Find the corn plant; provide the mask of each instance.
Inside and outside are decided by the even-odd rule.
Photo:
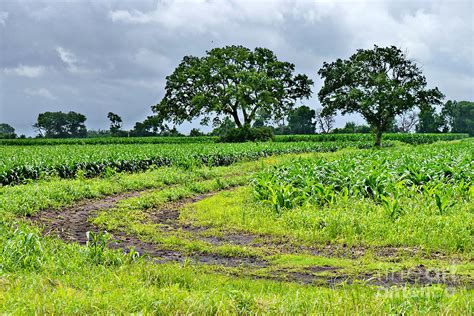
[[[281,143],[250,143],[224,144],[202,143],[190,144],[184,143],[179,145],[173,144],[151,144],[81,145],[29,146],[0,146],[0,185],[18,184],[30,179],[35,180],[51,175],[63,178],[73,178],[81,175],[86,178],[101,176],[110,176],[117,172],[138,172],[162,166],[174,166],[189,169],[204,165],[211,167],[229,165],[239,161],[248,160],[254,160],[272,155],[291,153],[318,152],[331,152],[346,147],[366,148],[369,142],[301,142],[291,143],[283,142]]]
[[[24,230],[20,228],[16,228],[12,233],[8,235],[2,250],[1,255],[0,270],[8,271],[25,270],[32,271],[39,270],[42,266],[45,260],[45,252],[40,237],[35,233]]]
[[[317,203],[321,205],[331,204],[337,199],[343,198],[348,200],[349,196],[370,199],[384,207],[391,218],[395,220],[403,214],[399,201],[400,195],[412,192],[434,198],[440,214],[443,214],[454,205],[450,198],[457,194],[465,195],[472,191],[472,181],[474,173],[474,163],[472,159],[472,141],[467,141],[452,148],[443,145],[437,146],[421,147],[409,153],[394,150],[384,151],[361,151],[355,154],[346,154],[337,160],[331,161],[320,159],[298,160],[290,164],[268,169],[255,175],[252,182],[256,199],[270,204],[279,212],[283,209],[289,209],[307,202]]]

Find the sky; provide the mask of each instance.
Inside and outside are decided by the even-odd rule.
[[[15,127],[17,134],[35,135],[33,125],[39,113],[47,111],[75,111],[87,115],[87,129],[108,129],[109,122],[106,116],[109,111],[122,115],[126,129],[152,114],[151,107],[163,98],[166,78],[186,55],[204,56],[207,49],[229,45],[242,45],[250,48],[265,47],[273,50],[280,60],[295,63],[297,73],[304,73],[314,80],[313,97],[300,103],[315,108],[321,107],[316,96],[323,83],[317,74],[324,61],[350,57],[357,49],[394,45],[400,48],[423,69],[429,88],[437,86],[450,100],[474,100],[474,0],[343,1],[253,0],[178,1],[164,0],[49,0],[0,0],[0,123],[7,123]],[[341,126],[349,120],[363,121],[356,116],[337,117],[336,125]],[[199,125],[199,120],[178,127],[183,133]]]

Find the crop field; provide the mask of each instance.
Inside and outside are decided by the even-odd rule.
[[[131,144],[167,144],[214,143],[219,141],[218,136],[170,137],[108,137],[86,138],[48,138],[26,139],[0,139],[0,145],[7,146],[24,146],[73,144],[80,145],[90,145]],[[309,135],[276,135],[274,141],[277,142],[315,142],[341,141],[362,141],[373,142],[373,134],[311,134]],[[458,133],[425,133],[408,134],[406,133],[386,133],[383,139],[391,141],[399,141],[414,144],[431,143],[437,141],[445,141],[468,138],[470,134]]]
[[[281,136],[273,143],[216,144],[212,138],[192,141],[174,139],[169,142],[138,141],[134,143],[76,142],[13,143],[0,145],[0,311],[13,314],[135,313],[178,314],[474,314],[474,185],[474,140],[463,134],[442,136],[437,134],[395,136],[384,138],[384,148],[372,148],[372,139],[349,134],[324,139],[319,136]]]
[[[185,168],[199,165],[216,166],[224,166],[241,160],[252,160],[278,154],[308,152],[328,152],[351,146],[359,148],[368,148],[373,145],[368,141],[349,142],[335,141],[331,142],[296,142],[274,143],[206,144],[146,144],[138,145],[134,144],[120,145],[67,145],[45,146],[1,146],[0,160],[0,184],[18,183],[23,180],[34,179],[50,176],[58,176],[62,178],[75,177],[79,173],[86,177],[91,177],[108,173],[128,171],[133,172],[142,171],[152,167],[169,166],[173,165]],[[385,145],[390,146],[390,141]]]

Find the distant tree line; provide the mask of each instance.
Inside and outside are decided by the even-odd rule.
[[[435,133],[444,132],[467,133],[474,136],[474,102],[464,101],[453,101],[449,100],[443,106],[440,112],[436,112],[435,108],[426,108],[421,110],[419,114],[419,121],[416,127],[416,131],[422,133]]]
[[[165,95],[161,101],[151,107],[154,114],[139,122],[129,131],[123,130],[123,120],[118,114],[111,112],[107,114],[110,124],[109,130],[87,131],[85,124],[86,116],[76,112],[47,112],[39,114],[34,126],[40,137],[153,136],[179,136],[177,125],[200,117],[202,126],[212,124],[213,129],[211,135],[221,135],[229,134],[231,139],[240,137],[244,140],[269,134],[360,133],[374,133],[375,145],[380,146],[383,132],[459,132],[474,135],[474,103],[467,101],[449,101],[442,103],[444,96],[437,88],[428,89],[426,80],[420,68],[397,47],[379,47],[375,45],[372,49],[358,49],[348,60],[338,59],[330,63],[324,62],[318,73],[323,80],[323,85],[318,93],[321,109],[312,109],[306,105],[296,106],[297,101],[310,98],[313,82],[307,75],[295,73],[295,65],[278,59],[271,50],[264,48],[251,49],[233,45],[207,51],[205,57],[185,56],[172,74],[166,77]],[[349,122],[342,128],[334,128],[334,118],[337,113],[345,114],[356,113],[364,118],[368,125]],[[0,124],[0,138],[16,138],[15,130],[9,124]],[[199,129],[193,128],[190,133],[193,137],[203,135]]]
[[[75,112],[46,112],[38,115],[38,119],[34,126],[39,132],[38,137],[56,138],[81,137],[104,137],[108,136],[121,137],[171,136],[185,136],[175,128],[162,128],[157,122],[156,117],[150,115],[142,122],[136,122],[134,128],[128,131],[122,129],[123,119],[117,114],[110,112],[106,115],[110,121],[110,127],[106,130],[87,130],[85,126],[86,116]],[[392,121],[386,132],[401,133],[411,132],[424,133],[467,133],[474,136],[474,102],[464,101],[453,101],[449,100],[437,112],[435,108],[426,109],[419,112],[413,111],[408,112]],[[314,110],[306,106],[301,106],[289,111],[282,123],[275,126],[270,125],[268,119],[265,115],[258,115],[252,127],[268,127],[276,134],[303,134],[326,133],[373,133],[373,128],[366,124],[358,124],[354,122],[347,122],[343,128],[334,128],[334,115],[321,116],[321,109]],[[217,136],[225,135],[229,131],[237,127],[232,118],[227,117],[221,120],[215,120],[213,130],[207,134],[196,128],[191,129],[189,136],[202,136],[206,135]],[[0,123],[0,138],[4,139],[21,137],[25,139],[25,135],[17,135],[14,128],[8,124]]]

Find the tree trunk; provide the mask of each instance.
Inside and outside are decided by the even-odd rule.
[[[236,124],[238,128],[241,128],[242,126],[242,124],[240,120],[238,115],[237,110],[234,110],[232,113],[232,117],[233,117]]]
[[[375,138],[376,136],[375,141],[375,146],[377,147],[381,147],[382,131],[378,130],[376,132]]]

